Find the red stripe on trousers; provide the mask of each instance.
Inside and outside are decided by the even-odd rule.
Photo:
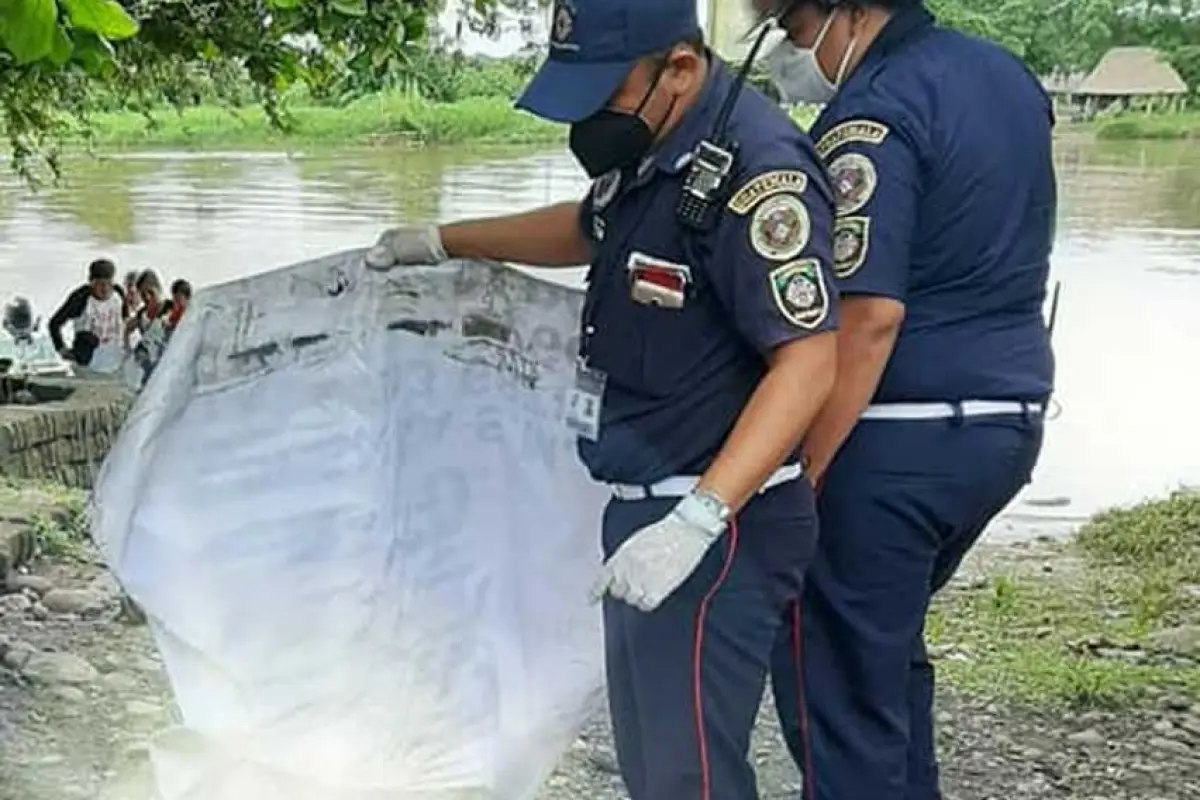
[[[812,751],[810,737],[810,728],[805,697],[805,688],[803,666],[803,636],[802,603],[799,599],[792,605],[792,641],[797,683],[797,709],[804,760],[804,800],[815,800]]]
[[[731,521],[729,528],[729,542],[727,554],[717,579],[701,601],[697,614],[693,646],[693,686],[695,721],[701,770],[701,800],[711,800],[711,781],[704,721],[701,662],[703,649],[704,627],[709,606],[729,575],[738,545],[738,530],[736,521]]]

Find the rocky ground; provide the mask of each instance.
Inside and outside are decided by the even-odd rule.
[[[119,591],[85,542],[15,573],[0,605],[0,800],[144,800],[145,738],[170,722],[173,713],[165,676],[146,627],[130,624],[120,610]],[[1109,800],[1192,800],[1200,796],[1200,707],[1186,693],[1150,689],[1138,702],[1111,709],[1043,710],[1034,705],[986,698],[960,689],[942,690],[938,708],[946,797],[955,800],[1090,798]],[[598,718],[572,747],[541,795],[542,800],[601,800],[625,797],[615,770],[606,722]],[[800,779],[788,759],[770,711],[765,708],[753,750],[764,798],[799,798]],[[0,507],[0,528],[21,524],[47,525],[40,511],[26,514],[11,502]],[[954,591],[977,591],[990,562],[983,558],[959,582]],[[966,657],[942,647],[942,659]],[[1033,562],[1054,566],[1038,553]],[[45,509],[44,496],[32,506]]]

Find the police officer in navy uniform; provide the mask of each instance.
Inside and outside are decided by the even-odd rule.
[[[840,291],[839,369],[834,392],[806,435],[803,448],[809,473],[817,484],[822,537],[788,636],[780,640],[772,678],[787,738],[798,761],[807,768],[808,800],[930,800],[940,797],[932,722],[933,674],[924,646],[923,623],[931,596],[948,581],[985,527],[1029,480],[1041,448],[1043,411],[1052,389],[1053,359],[1043,312],[1056,210],[1056,191],[1051,149],[1052,111],[1038,82],[1017,58],[996,45],[939,27],[918,0],[808,0],[758,3],[755,10],[776,16],[789,35],[767,58],[773,78],[789,100],[825,105],[811,132],[835,193],[834,268]]]
[[[757,797],[749,740],[785,607],[795,595],[816,543],[815,498],[799,464],[799,441],[834,383],[836,296],[831,285],[833,198],[810,141],[777,106],[737,80],[705,47],[693,0],[560,0],[554,11],[549,57],[517,104],[542,117],[570,124],[570,148],[594,182],[583,203],[567,203],[512,216],[440,226],[406,226],[386,232],[367,257],[373,268],[436,262],[448,257],[493,259],[542,266],[590,264],[575,388],[569,397],[567,423],[579,436],[579,454],[593,477],[614,489],[603,519],[602,548],[606,561],[591,592],[603,602],[610,707],[621,771],[632,800],[746,800]]]

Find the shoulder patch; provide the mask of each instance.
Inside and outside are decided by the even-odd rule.
[[[773,195],[781,193],[801,194],[806,188],[808,177],[805,172],[794,170],[777,170],[762,174],[747,183],[729,201],[728,208],[736,214],[745,215],[760,202]]]
[[[788,261],[797,257],[808,244],[811,230],[811,223],[808,211],[800,197],[790,192],[771,196],[758,205],[750,221],[749,230],[751,246],[756,253],[766,259],[774,261]]]
[[[836,279],[843,280],[852,277],[864,264],[869,248],[870,218],[865,216],[848,216],[836,218],[833,236],[833,247],[834,257],[833,272]]]
[[[595,211],[601,211],[613,200],[620,188],[621,182],[621,172],[618,168],[599,176],[593,183],[592,196],[592,206]]]
[[[794,261],[780,266],[769,272],[770,287],[775,306],[783,317],[795,326],[808,330],[815,330],[824,322],[830,312],[830,298],[818,260],[813,258]]]
[[[858,153],[847,153],[833,160],[829,165],[828,170],[833,190],[836,208],[838,215],[852,214],[867,205],[874,193],[879,181],[874,163],[868,156]]]
[[[834,150],[846,144],[857,142],[874,145],[882,144],[890,132],[889,127],[881,123],[868,120],[851,120],[839,124],[828,130],[815,145],[816,152],[822,159],[826,159]]]

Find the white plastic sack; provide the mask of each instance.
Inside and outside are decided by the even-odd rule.
[[[93,508],[95,533],[120,582],[149,616],[185,725],[160,737],[152,749],[158,791],[163,800],[517,800],[531,797],[598,702],[603,687],[600,612],[585,597],[599,563],[599,519],[606,492],[587,478],[560,417],[564,392],[572,379],[580,294],[502,266],[468,263],[371,273],[356,250],[200,291],[140,397],[98,479]]]

